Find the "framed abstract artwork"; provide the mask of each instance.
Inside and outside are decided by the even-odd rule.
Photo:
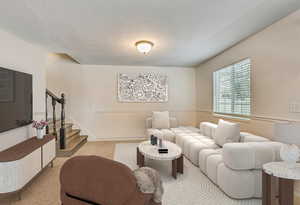
[[[156,73],[119,73],[118,76],[118,100],[121,102],[126,102],[161,103],[168,101],[168,79],[167,75]]]

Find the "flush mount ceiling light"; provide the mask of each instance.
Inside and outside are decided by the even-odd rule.
[[[151,50],[154,45],[152,42],[144,40],[140,41],[139,41],[135,43],[135,45],[138,51],[144,54],[146,54],[151,51]]]

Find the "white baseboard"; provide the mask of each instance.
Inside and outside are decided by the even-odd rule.
[[[143,137],[132,137],[128,138],[120,137],[118,138],[97,138],[89,139],[87,140],[91,142],[96,141],[130,141],[143,140],[147,140],[147,138]]]

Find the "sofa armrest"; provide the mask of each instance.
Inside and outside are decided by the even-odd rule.
[[[209,122],[201,122],[199,126],[200,130],[200,133],[205,136],[215,139],[215,136],[216,130],[218,126],[219,125]]]
[[[178,126],[178,122],[176,118],[175,117],[171,117],[169,118],[170,120],[170,128],[177,128]],[[146,123],[145,121],[146,125],[146,129],[148,129],[152,128],[152,117],[148,117],[147,119],[146,117]]]
[[[222,152],[224,164],[228,167],[235,170],[262,169],[262,165],[269,162],[276,161],[280,160],[279,154],[282,143],[277,142],[273,142],[260,142],[238,143],[228,143],[223,146],[223,150]]]
[[[241,139],[240,137],[240,142],[266,142],[270,141],[270,140],[264,137],[259,136],[251,134],[252,133],[242,132],[240,133]]]

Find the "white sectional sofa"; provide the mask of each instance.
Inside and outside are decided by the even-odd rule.
[[[217,142],[216,136],[218,125],[207,122],[201,122],[199,128],[185,127],[171,128],[163,132],[168,133],[168,137],[164,139],[174,142],[181,147],[186,158],[192,162],[196,166],[214,183],[225,193],[229,196],[237,199],[256,198],[260,198],[262,194],[261,182],[262,166],[265,163],[273,161],[279,161],[279,151],[282,144],[278,142],[272,142],[263,137],[244,132],[240,132],[239,141],[237,142],[228,142],[220,146]],[[147,132],[149,136],[158,131],[150,128]]]

